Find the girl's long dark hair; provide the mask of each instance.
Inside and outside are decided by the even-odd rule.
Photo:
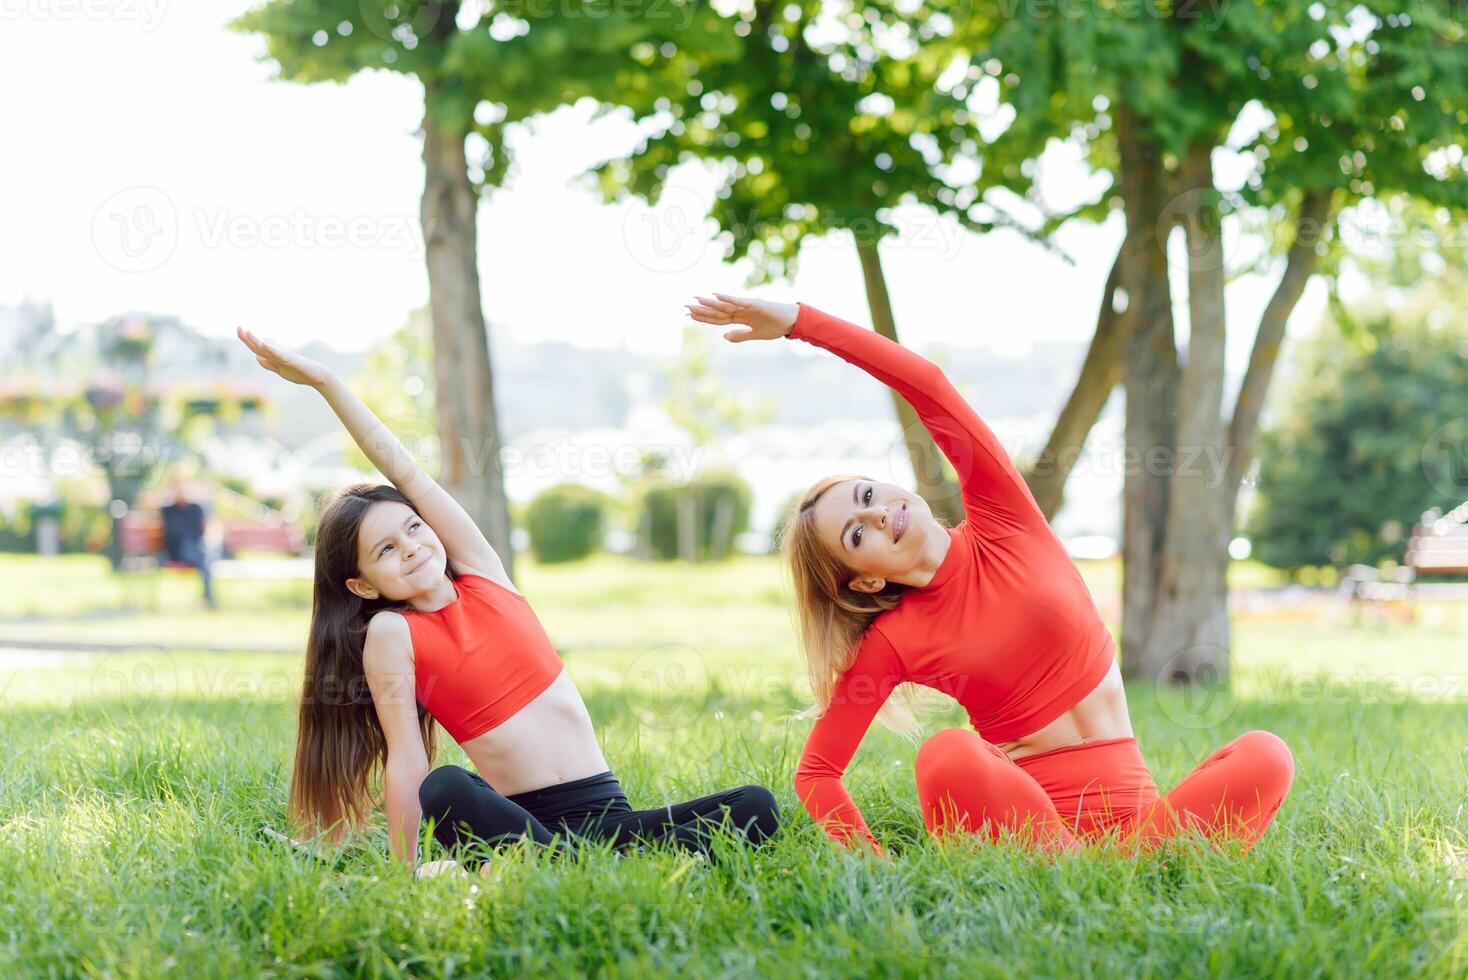
[[[323,509],[315,538],[313,604],[298,717],[298,732],[288,808],[289,819],[311,836],[324,832],[331,841],[339,841],[348,827],[361,827],[377,803],[372,777],[386,763],[387,745],[362,665],[367,623],[380,610],[408,608],[405,604],[384,599],[364,600],[346,588],[346,580],[358,575],[358,534],[365,514],[375,503],[387,501],[413,506],[401,492],[389,485],[358,484],[338,492]],[[437,734],[435,721],[420,704],[416,710],[430,767],[437,756]]]

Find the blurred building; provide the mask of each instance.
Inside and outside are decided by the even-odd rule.
[[[885,387],[832,356],[796,356],[778,345],[713,346],[710,369],[729,392],[746,392],[773,405],[772,420],[696,456],[686,435],[663,412],[667,372],[679,355],[651,356],[624,348],[588,349],[562,343],[520,344],[495,334],[493,347],[508,494],[521,502],[558,481],[581,482],[611,492],[625,492],[644,450],[669,454],[672,474],[707,464],[736,468],[754,488],[753,530],[767,534],[788,498],[829,472],[855,472],[910,486],[912,475]],[[102,340],[132,321],[145,321],[150,332],[149,383],[168,389],[227,387],[267,394],[275,404],[268,418],[222,429],[202,447],[210,469],[248,479],[257,494],[286,497],[304,487],[331,487],[363,478],[343,458],[345,434],[324,401],[311,389],[277,383],[260,371],[251,354],[230,335],[204,333],[171,316],[136,312],[67,330],[57,324],[50,304],[28,303],[0,310],[0,382],[25,376],[58,385],[80,384],[97,368]],[[1041,449],[1085,352],[1084,344],[1037,343],[1024,357],[1005,356],[983,346],[955,347],[926,352],[937,360],[1014,455],[1023,461]],[[1093,550],[1119,537],[1122,450],[1120,396],[1110,403],[1069,483],[1066,504],[1054,523],[1063,538],[1091,540]],[[348,378],[358,371],[365,355],[311,344],[303,351]],[[0,497],[44,498],[44,480],[7,478]],[[0,442],[26,439],[23,425],[0,418]]]

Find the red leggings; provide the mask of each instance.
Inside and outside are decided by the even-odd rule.
[[[1191,830],[1213,839],[1234,839],[1249,850],[1268,826],[1290,789],[1294,768],[1292,753],[1280,738],[1265,730],[1248,731],[1217,750],[1162,798],[1133,737],[1110,739],[1044,752],[1014,760],[971,730],[952,728],[936,733],[919,748],[915,770],[918,794],[926,826],[933,835],[983,832],[996,840],[1004,829],[1046,850],[1070,850],[1113,833],[1126,844],[1146,847]]]

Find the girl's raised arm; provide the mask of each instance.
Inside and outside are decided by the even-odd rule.
[[[316,388],[321,393],[362,451],[379,471],[410,500],[414,508],[444,544],[447,554],[461,571],[477,573],[513,589],[503,563],[475,522],[457,501],[424,471],[403,444],[347,386],[337,374],[314,360],[266,342],[242,327],[236,332],[261,365],[290,382]]]

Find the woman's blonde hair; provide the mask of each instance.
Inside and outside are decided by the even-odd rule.
[[[780,548],[788,560],[793,582],[798,618],[808,675],[816,703],[804,715],[818,717],[829,708],[838,677],[850,667],[864,632],[879,614],[896,606],[908,587],[889,582],[877,593],[864,593],[849,588],[849,582],[858,574],[832,555],[818,535],[815,526],[815,505],[831,487],[843,482],[867,478],[840,474],[819,480],[804,494],[782,530]],[[911,735],[921,730],[913,709],[910,685],[902,684],[876,717],[889,729]]]

